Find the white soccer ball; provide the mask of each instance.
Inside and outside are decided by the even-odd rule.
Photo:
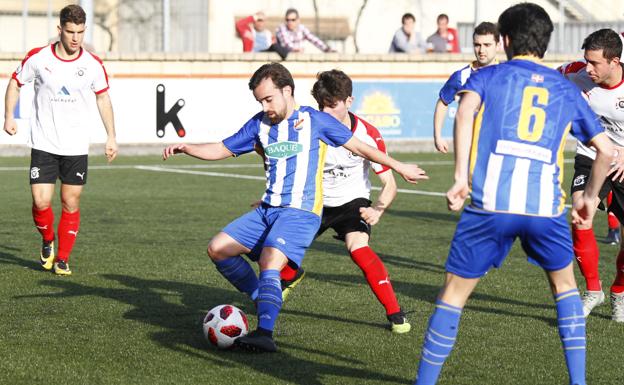
[[[203,319],[203,332],[207,341],[213,345],[221,349],[226,349],[232,346],[236,338],[244,336],[248,333],[248,324],[247,317],[243,311],[232,305],[225,304],[217,306],[210,310]]]

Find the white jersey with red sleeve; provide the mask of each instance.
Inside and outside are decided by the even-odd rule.
[[[34,113],[30,120],[31,133],[28,144],[35,149],[59,155],[88,155],[90,133],[94,124],[94,116],[89,114],[89,106],[95,94],[102,93],[108,90],[108,78],[100,58],[82,49],[76,59],[64,60],[56,55],[54,44],[31,50],[25,57],[12,76],[21,86],[34,80]]]
[[[608,88],[594,83],[586,71],[586,63],[580,61],[561,66],[560,71],[579,88],[591,108],[600,118],[600,123],[604,128],[607,135],[615,145],[624,147],[624,78],[617,85]],[[577,153],[595,159],[596,153],[592,147],[585,146],[582,142],[577,142]]]
[[[323,177],[323,206],[328,207],[338,207],[357,198],[364,198],[369,199],[371,187],[369,176],[369,169],[372,168],[375,173],[379,174],[390,171],[388,167],[371,162],[352,153],[344,147],[328,147],[326,155]],[[376,128],[364,120],[349,112],[353,136],[385,153],[386,149],[382,136]]]

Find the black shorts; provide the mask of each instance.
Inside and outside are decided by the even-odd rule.
[[[371,226],[366,223],[361,217],[359,209],[363,207],[371,207],[371,201],[364,198],[357,198],[338,207],[324,207],[321,223],[320,227],[315,237],[319,236],[329,228],[332,228],[337,234],[335,238],[344,241],[346,233],[355,232],[365,232],[370,236],[371,230]]]
[[[32,149],[31,153],[30,174],[30,184],[55,184],[57,179],[60,179],[63,184],[70,185],[85,185],[87,180],[88,155],[66,156],[53,154],[43,151]]]
[[[608,176],[599,193],[599,197],[601,201],[605,199],[610,191],[613,193],[613,198],[611,204],[608,208],[608,211],[612,212],[622,224],[624,219],[624,184],[618,181],[612,181]],[[574,168],[574,176],[572,181],[571,192],[584,191],[590,175],[593,162],[591,158],[584,155],[577,154],[575,157]],[[604,210],[605,205],[601,202],[599,207]]]

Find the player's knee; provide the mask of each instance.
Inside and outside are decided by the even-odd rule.
[[[33,199],[33,207],[37,210],[42,211],[40,210],[45,210],[51,206],[51,204],[50,200],[40,199],[35,199],[37,198]]]

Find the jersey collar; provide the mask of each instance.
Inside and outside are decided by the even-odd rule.
[[[81,46],[80,49],[79,53],[75,58],[71,59],[63,59],[57,55],[56,50],[56,46],[61,43],[60,42],[56,42],[52,44],[51,43],[51,47],[53,55],[59,60],[63,62],[71,62],[75,61],[80,58],[83,52],[83,48]]]

